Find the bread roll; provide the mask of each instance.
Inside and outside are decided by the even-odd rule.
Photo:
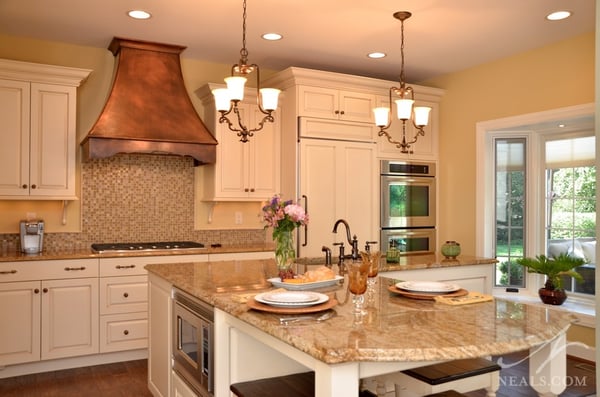
[[[306,272],[303,276],[304,282],[314,282],[321,281],[330,280],[335,278],[335,274],[333,270],[325,266],[321,266],[315,269]]]

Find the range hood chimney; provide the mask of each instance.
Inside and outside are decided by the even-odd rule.
[[[92,158],[105,158],[120,153],[168,154],[194,157],[196,165],[214,163],[216,159],[216,140],[198,116],[186,91],[180,64],[180,53],[187,47],[125,39],[115,37],[108,48],[118,58],[118,62],[111,92],[102,112],[95,124],[82,142],[84,160]]]

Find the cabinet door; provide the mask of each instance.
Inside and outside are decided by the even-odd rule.
[[[0,80],[0,170],[0,195],[12,196],[27,195],[29,180],[29,132],[30,84],[22,81]]]
[[[344,242],[348,253],[350,248],[346,238],[345,230],[338,230],[338,235],[331,233],[336,219],[345,219],[350,225],[352,235],[356,234],[361,244],[367,241],[378,241],[378,174],[375,156],[376,144],[325,140],[302,139],[300,147],[301,163],[301,194],[308,196],[308,211],[310,218],[306,242],[301,236],[300,242],[307,245],[300,249],[300,256],[315,257],[323,255],[321,249],[323,245],[331,247],[332,242]]]
[[[242,143],[236,133],[229,130],[225,124],[218,124],[217,129],[217,163],[214,167],[214,179],[207,178],[208,183],[215,183],[214,189],[206,189],[214,192],[214,199],[234,201],[255,201],[265,200],[273,196],[279,189],[280,170],[279,163],[280,154],[279,141],[279,121],[276,116],[275,123],[266,123],[262,129],[249,138],[249,142]],[[238,105],[243,122],[250,128],[256,127],[264,115],[257,109],[254,103],[243,103]]]
[[[2,322],[0,329],[0,366],[36,361],[40,360],[40,285],[39,281],[26,282],[0,283],[0,318]]]
[[[417,101],[417,106],[428,106],[432,108],[430,115],[429,125],[425,129],[425,135],[418,137],[417,141],[411,147],[413,154],[404,154],[393,144],[388,142],[387,137],[379,137],[378,142],[378,156],[383,158],[394,159],[411,159],[436,160],[438,156],[438,130],[437,119],[440,106],[436,103],[423,101]],[[387,131],[395,141],[402,141],[402,122],[396,118],[395,108],[392,108],[391,116],[393,117],[391,126]],[[411,140],[415,137],[416,130],[411,121],[407,121],[406,126],[406,136],[407,140]],[[377,97],[377,106],[382,107],[389,107],[389,97]]]
[[[340,91],[339,96],[340,120],[353,121],[370,123],[374,124],[373,108],[375,108],[376,99],[374,95],[357,92],[347,91]]]
[[[75,196],[75,157],[76,127],[75,123],[76,103],[76,88],[49,84],[31,83],[31,125],[30,192],[31,196]]]
[[[42,359],[50,359],[99,353],[99,346],[98,278],[84,278],[80,279],[56,280],[42,281]]]
[[[247,186],[249,189],[249,197],[259,200],[266,200],[270,198],[275,194],[279,192],[280,168],[280,120],[276,113],[274,123],[266,123],[261,131],[256,132],[249,142],[243,145],[248,145],[248,149],[249,157],[246,165],[248,169],[248,179]],[[257,126],[264,116],[256,106],[252,106],[254,110],[250,119],[250,125]]]
[[[372,115],[372,110],[375,106],[375,96],[365,93],[349,91],[342,91],[334,89],[320,87],[300,86],[298,91],[299,95],[299,116],[323,118],[339,120],[363,122],[371,123],[374,119]]]

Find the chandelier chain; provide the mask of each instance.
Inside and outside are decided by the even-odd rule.
[[[405,77],[404,66],[405,62],[404,51],[404,20],[401,20],[401,48],[400,46],[401,54],[401,63],[400,82],[401,88],[404,88],[405,84]]]
[[[242,34],[242,48],[240,51],[241,59],[240,63],[244,65],[247,65],[248,51],[246,48],[246,23],[247,13],[246,0],[243,0],[243,13]]]

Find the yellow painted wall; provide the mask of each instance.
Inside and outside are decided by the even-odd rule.
[[[440,168],[438,172],[440,185],[439,194],[440,211],[439,216],[440,241],[453,240],[460,241],[464,253],[475,253],[475,237],[476,167],[475,144],[476,123],[511,116],[594,102],[594,31],[580,36],[545,47],[419,83],[445,89],[440,108]]]
[[[87,47],[4,35],[0,35],[0,58],[29,62],[41,63],[88,69],[92,70],[91,75],[78,90],[77,132],[79,141],[83,139],[96,120],[102,109],[110,91],[115,63],[115,58],[107,48]],[[81,210],[79,202],[73,202],[67,208],[67,224],[62,226],[62,202],[50,201],[22,201],[0,200],[0,233],[17,233],[19,220],[24,219],[27,213],[34,213],[46,221],[46,232],[77,232],[81,230]],[[211,225],[205,222],[208,204],[201,204],[196,217],[196,226],[201,229],[229,229],[233,228],[250,229],[261,229],[263,224],[257,224],[256,220],[259,204],[255,203],[236,203],[217,206]],[[190,97],[199,114],[202,114],[202,106],[194,91],[208,82],[221,82],[230,72],[230,65],[212,63],[186,59],[184,50],[181,62],[184,79]],[[240,225],[235,224],[231,211],[241,211],[244,215],[244,223]],[[274,72],[265,70],[261,77],[266,78]],[[80,185],[80,175],[78,166],[77,179],[78,192]],[[233,57],[232,62],[238,59]],[[80,164],[80,155],[77,162]]]

